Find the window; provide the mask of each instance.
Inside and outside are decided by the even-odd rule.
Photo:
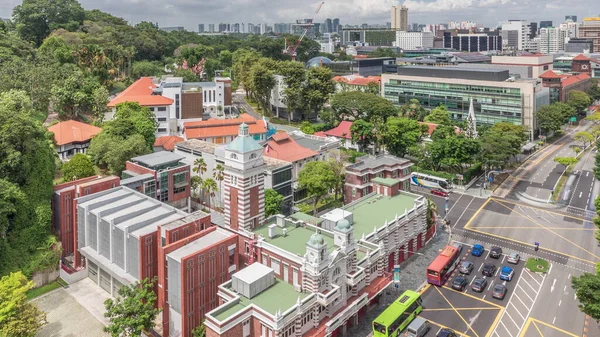
[[[232,176],[231,181],[231,185],[233,186],[237,186],[237,178],[236,176]]]
[[[276,275],[280,275],[281,271],[280,270],[280,266],[279,261],[272,258],[271,259],[271,269],[273,269]]]
[[[157,111],[162,112],[164,112],[168,109],[165,107],[159,107],[158,106]]]
[[[180,96],[181,95],[177,94],[175,96],[175,105],[176,119],[179,119],[180,117]]]
[[[352,188],[352,197],[356,197],[357,191],[357,189],[356,188]]]
[[[246,240],[245,243],[245,253],[248,254],[250,253],[250,249],[249,244]]]
[[[153,112],[155,111],[153,107],[150,107],[149,110]]]
[[[229,248],[229,264],[230,266],[235,264],[235,248],[231,248],[230,250]]]
[[[381,173],[377,173],[377,177],[382,178],[383,178],[383,172],[379,172]]]
[[[242,322],[243,332],[243,337],[249,337],[250,335],[250,319],[247,320]]]
[[[366,175],[362,177],[363,184],[364,183],[365,183],[369,181],[369,179],[368,175]]]
[[[392,173],[392,178],[397,178],[398,172],[397,170],[393,170]]]
[[[231,159],[236,159],[237,161],[237,155],[235,154],[231,154]]]
[[[158,133],[166,133],[167,131],[167,129],[165,128],[158,128]]]
[[[187,181],[187,172],[181,172],[173,175],[173,193],[175,194],[184,192],[186,189],[188,184]]]
[[[167,120],[167,118],[165,117],[160,117],[156,120],[159,122],[166,122]]]
[[[254,153],[253,152],[250,156],[250,159],[255,159],[256,158],[256,154]]]

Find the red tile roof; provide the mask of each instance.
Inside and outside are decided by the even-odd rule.
[[[318,132],[316,132],[312,135],[322,137],[326,137],[328,136],[324,133],[326,132],[320,131]]]
[[[540,75],[539,77],[543,79],[547,79],[560,78],[565,77],[560,75],[559,75],[553,71],[552,70],[548,70]]]
[[[48,130],[53,133],[58,146],[73,143],[82,143],[90,141],[92,137],[101,132],[103,129],[87,124],[72,120],[61,122],[49,127]]]
[[[318,152],[302,147],[296,142],[286,133],[278,133],[274,135],[266,142],[264,152],[265,156],[289,162],[295,162],[300,160],[318,155]]]
[[[156,147],[163,147],[164,150],[171,151],[173,150],[175,145],[180,142],[182,142],[185,140],[181,137],[175,136],[164,136],[156,138],[156,139],[153,146]]]
[[[342,121],[338,126],[334,128],[324,132],[325,135],[328,136],[340,138],[351,139],[351,133],[350,129],[352,125],[352,121]]]
[[[374,83],[378,84],[382,81],[380,76],[369,76],[367,77],[351,75],[349,76],[337,76],[333,77],[333,80],[339,83],[346,83],[352,85],[362,86],[366,86],[370,83]]]
[[[419,124],[428,126],[428,133],[430,137],[436,129],[439,124],[423,122],[418,122]],[[456,134],[460,134],[460,128],[459,128],[455,126],[455,132]]]
[[[170,105],[174,102],[172,99],[159,95],[152,95],[153,89],[158,87],[152,83],[152,78],[148,77],[142,77],[135,82],[108,103],[108,107],[115,107],[117,104],[125,102],[136,102],[143,106],[165,106]]]
[[[238,135],[239,129],[239,125],[245,122],[249,127],[249,132],[251,135],[256,134],[262,134],[267,132],[267,128],[265,122],[262,120],[258,120],[247,114],[242,114],[239,118],[231,119],[212,119],[204,121],[184,122],[184,132],[186,139],[201,139],[228,136],[234,136]]]
[[[589,75],[585,73],[580,73],[582,74],[567,77],[563,79],[561,83],[563,88],[577,83],[583,81],[590,79]]]
[[[588,61],[591,59],[587,57],[582,54],[580,54],[572,59],[575,61]]]

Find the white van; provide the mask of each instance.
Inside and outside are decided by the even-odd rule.
[[[420,317],[416,317],[411,323],[408,327],[407,330],[406,336],[411,337],[421,337],[425,336],[430,329],[431,327],[429,322],[425,319]]]

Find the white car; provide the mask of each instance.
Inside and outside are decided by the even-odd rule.
[[[515,252],[511,253],[507,259],[507,262],[513,264],[518,264],[520,260],[520,255],[517,253],[513,253]]]

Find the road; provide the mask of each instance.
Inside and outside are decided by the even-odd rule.
[[[587,151],[580,157],[580,161],[576,165],[563,190],[563,194],[561,196],[561,202],[566,202],[568,206],[586,210],[596,210],[593,201],[597,195],[597,190],[594,194],[594,187],[597,183],[594,175],[595,159],[596,151]]]

